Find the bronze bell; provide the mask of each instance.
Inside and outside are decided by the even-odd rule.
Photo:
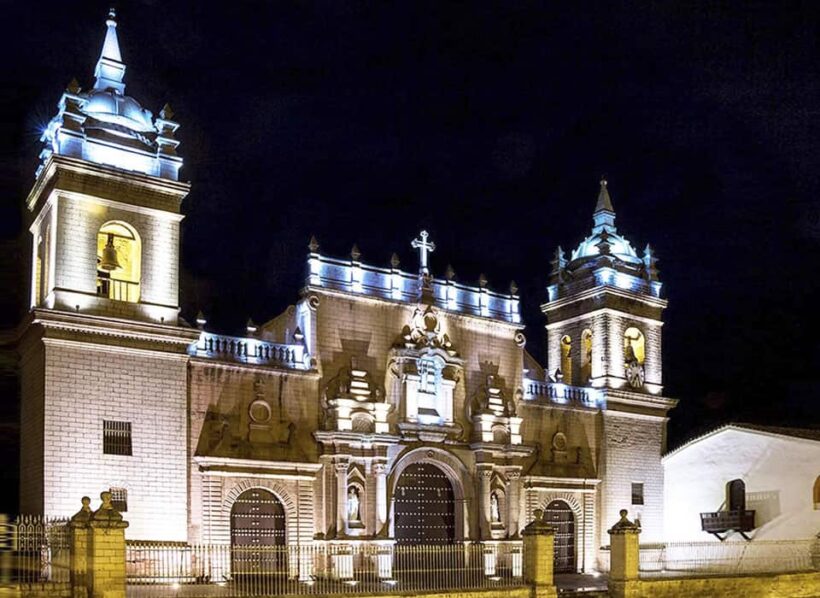
[[[113,242],[114,235],[109,232],[107,242],[103,250],[101,260],[99,266],[100,269],[106,271],[112,271],[122,268],[117,257],[117,252]]]

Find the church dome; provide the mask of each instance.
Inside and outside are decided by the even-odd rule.
[[[635,250],[627,239],[614,232],[607,231],[605,240],[602,232],[595,233],[584,239],[572,253],[571,260],[594,257],[600,255],[600,246],[603,242],[607,242],[610,246],[610,255],[629,263],[637,263],[641,262]]]
[[[153,116],[149,110],[143,108],[136,100],[129,96],[121,94],[114,90],[93,90],[88,93],[87,99],[82,108],[83,112],[89,116],[99,121],[119,125],[136,132],[145,132],[154,131]]]

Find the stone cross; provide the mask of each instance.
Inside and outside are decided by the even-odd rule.
[[[424,274],[429,274],[427,262],[428,254],[435,251],[435,245],[432,241],[428,242],[429,233],[423,229],[418,236],[421,238],[414,239],[411,243],[412,248],[419,249],[420,259],[420,271]]]

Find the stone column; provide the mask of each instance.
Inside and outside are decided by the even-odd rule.
[[[544,598],[557,596],[557,592],[553,582],[554,560],[554,528],[543,520],[543,510],[537,508],[534,512],[535,519],[525,527],[522,533],[524,541],[524,560],[523,575],[525,583],[532,586],[532,598]]]
[[[479,516],[479,526],[481,539],[491,539],[491,527],[490,523],[491,519],[490,490],[493,470],[491,465],[481,465],[477,467],[477,472],[479,479],[479,503],[480,507]]]
[[[627,510],[623,509],[620,512],[621,519],[609,530],[611,550],[610,557],[610,592],[613,597],[620,597],[628,594],[628,587],[638,581],[639,561],[639,539],[640,527],[627,519]]]
[[[122,515],[113,508],[110,492],[101,492],[102,505],[91,517],[89,522],[90,532],[88,556],[88,592],[89,598],[126,598],[126,559],[125,530],[129,524],[123,520]]]
[[[519,535],[519,528],[521,485],[520,477],[521,473],[517,468],[516,470],[508,470],[506,474],[509,485],[507,501],[507,529],[509,538],[517,538]]]
[[[90,506],[91,498],[82,496],[82,508],[71,519],[69,523],[70,537],[70,582],[72,598],[86,598],[88,594],[88,556],[90,529],[89,525],[92,515]]]
[[[375,495],[376,499],[375,518],[375,533],[377,536],[382,535],[387,521],[387,482],[386,484],[387,468],[385,463],[373,463],[373,469],[375,480]]]
[[[345,537],[347,533],[347,484],[348,462],[338,462],[335,464],[337,493],[336,502],[337,506],[336,527],[336,537],[341,538]]]

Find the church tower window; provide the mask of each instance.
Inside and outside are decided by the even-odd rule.
[[[628,327],[624,334],[624,360],[628,363],[634,360],[643,365],[645,358],[645,338],[643,333],[638,328],[632,327]]]
[[[138,302],[140,294],[141,254],[141,241],[135,230],[125,223],[113,221],[105,224],[100,228],[97,237],[97,294],[117,301]]]
[[[571,354],[572,352],[572,341],[570,335],[564,335],[561,339],[561,370],[563,383],[571,384],[573,383]]]

